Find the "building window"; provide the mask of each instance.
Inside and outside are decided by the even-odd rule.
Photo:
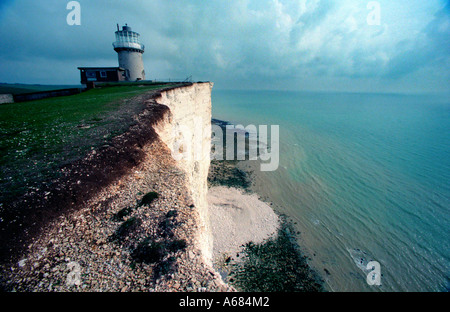
[[[100,71],[100,77],[103,78],[107,78],[107,74],[106,71]]]
[[[86,71],[86,77],[89,78],[96,78],[96,72],[94,71]]]

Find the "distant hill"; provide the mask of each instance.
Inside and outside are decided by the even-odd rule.
[[[73,88],[79,88],[83,86],[79,85],[50,85],[28,84],[18,84],[0,83],[0,94],[14,94],[12,95],[19,94],[37,92],[42,91],[55,90]]]

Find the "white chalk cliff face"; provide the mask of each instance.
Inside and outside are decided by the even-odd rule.
[[[163,120],[155,126],[155,130],[163,141],[169,148],[180,169],[184,170],[187,175],[188,188],[200,217],[199,232],[196,241],[203,255],[204,261],[208,264],[212,264],[212,236],[209,224],[209,219],[207,197],[207,179],[210,162],[211,136],[211,94],[213,83],[196,83],[192,85],[161,92],[161,96],[155,99],[157,103],[170,107],[170,113],[165,116]]]

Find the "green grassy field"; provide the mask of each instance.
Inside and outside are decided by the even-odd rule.
[[[42,91],[46,91],[62,89],[73,88],[80,88],[83,86],[79,85],[42,85],[34,84],[36,85],[24,84],[16,84],[0,83],[0,94],[14,94],[12,95],[27,93],[37,92]]]
[[[11,200],[31,188],[38,188],[42,182],[53,178],[57,168],[72,161],[84,156],[88,150],[107,144],[111,138],[127,129],[133,121],[133,116],[144,104],[138,101],[129,101],[133,97],[146,92],[170,86],[150,84],[139,86],[117,86],[90,90],[77,95],[58,97],[26,102],[0,105],[0,186],[2,190],[0,197],[0,207],[5,200]]]

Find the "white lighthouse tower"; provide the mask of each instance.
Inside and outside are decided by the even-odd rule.
[[[119,25],[117,25],[117,31],[115,32],[116,40],[113,44],[114,49],[118,54],[119,67],[123,68],[125,71],[124,75],[126,81],[132,81],[145,80],[145,73],[142,55],[143,55],[145,47],[141,43],[139,38],[140,34],[132,31],[130,27],[126,24],[122,28],[122,30],[119,29]]]

